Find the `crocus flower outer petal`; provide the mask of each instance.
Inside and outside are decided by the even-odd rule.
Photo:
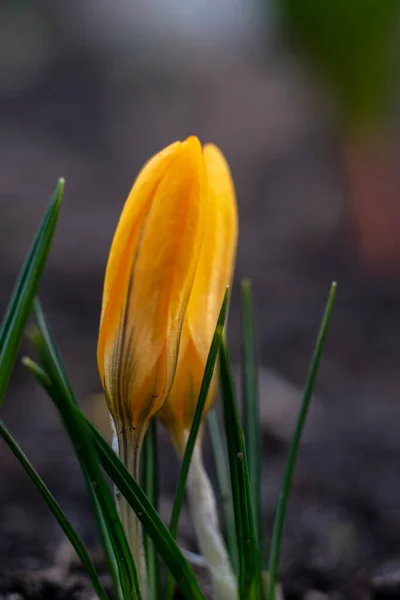
[[[183,432],[191,427],[206,362],[226,287],[232,278],[236,251],[238,231],[237,207],[234,187],[227,162],[222,154],[216,146],[209,144],[204,147],[204,156],[207,172],[209,199],[206,206],[204,238],[197,271],[183,325],[177,370],[170,394],[160,413],[175,443],[181,445]],[[209,409],[215,395],[216,381],[214,376],[210,389],[206,405],[205,412]]]
[[[139,175],[130,193],[120,218],[113,240],[106,271],[98,348],[98,366],[110,411],[118,428],[140,428],[161,408],[171,387],[175,373],[181,329],[197,266],[203,237],[204,213],[207,197],[205,165],[201,146],[197,138],[191,137],[184,142],[172,144],[149,161]]]

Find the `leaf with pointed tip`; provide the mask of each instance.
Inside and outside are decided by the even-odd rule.
[[[59,213],[64,185],[64,180],[60,179],[56,187],[24,265],[21,270],[0,329],[0,405],[1,405],[14,364],[25,326],[31,311],[33,302],[43,273],[53,238]]]
[[[287,506],[289,499],[292,482],[299,446],[309,407],[322,354],[323,347],[327,333],[336,292],[336,282],[332,282],[330,291],[313,353],[302,402],[299,413],[297,422],[290,446],[275,515],[273,530],[270,547],[268,570],[267,595],[267,600],[275,600],[275,588],[277,579],[283,530]]]

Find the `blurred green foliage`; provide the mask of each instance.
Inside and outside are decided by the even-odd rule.
[[[346,127],[357,130],[366,128],[385,119],[389,109],[394,88],[395,68],[399,48],[396,39],[400,18],[400,2],[396,0],[279,0],[280,16],[284,27],[296,47],[300,49],[322,83],[329,85],[336,100]]]

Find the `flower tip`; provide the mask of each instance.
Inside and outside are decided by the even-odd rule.
[[[222,182],[230,188],[230,195],[234,196],[235,194],[229,166],[225,157],[221,150],[216,145],[209,143],[203,146],[203,154],[211,186],[216,188],[220,188]]]
[[[200,142],[197,136],[189,136],[186,140],[182,142],[180,146],[180,150],[182,154],[186,155],[196,162],[200,160],[203,161],[203,150]]]
[[[192,186],[196,181],[198,184],[205,185],[205,180],[206,176],[205,169],[205,165],[203,153],[203,149],[199,140],[196,136],[191,136],[179,143],[179,144],[174,155],[170,171],[167,175],[168,176],[172,173],[176,180],[177,174],[172,172],[177,169],[179,174],[179,179],[183,182],[185,181]]]
[[[190,135],[192,136],[187,137],[185,141],[181,143],[183,144],[181,145],[187,145],[193,147],[193,148],[196,147],[201,149],[201,145],[200,141],[198,137],[194,135]]]
[[[220,160],[222,160],[225,164],[226,160],[223,154],[219,148],[219,147],[212,143],[208,143],[204,145],[203,150],[205,158],[207,157],[211,159],[214,158]]]

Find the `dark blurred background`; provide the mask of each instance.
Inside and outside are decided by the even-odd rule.
[[[100,390],[95,357],[103,275],[108,251],[121,208],[139,169],[150,156],[172,141],[196,134],[204,142],[214,142],[223,150],[230,164],[237,190],[240,216],[240,237],[229,332],[232,357],[240,372],[239,280],[245,276],[253,281],[257,313],[264,450],[263,482],[266,531],[270,531],[279,483],[310,356],[331,280],[338,280],[338,294],[309,421],[300,454],[285,533],[282,564],[283,581],[292,598],[360,598],[372,581],[375,591],[400,572],[400,370],[400,237],[397,132],[397,82],[393,75],[381,75],[391,54],[379,50],[399,29],[381,28],[372,57],[381,56],[380,66],[361,52],[353,70],[372,75],[354,92],[364,99],[381,85],[383,100],[365,108],[337,91],[340,86],[329,67],[341,61],[309,60],[324,55],[318,46],[339,23],[329,49],[348,64],[359,35],[369,35],[365,23],[352,33],[357,14],[313,20],[313,1],[303,3],[311,18],[296,15],[291,2],[172,0],[168,1],[98,0],[55,2],[48,0],[2,0],[0,11],[0,303],[4,309],[16,276],[58,176],[67,178],[60,220],[40,295],[77,392],[90,415],[101,425],[106,419],[103,401],[91,396]],[[79,471],[51,403],[20,365],[16,365],[2,414],[78,528],[95,548],[94,527]],[[57,563],[63,534],[4,444],[0,444],[0,594],[13,590],[9,574],[42,572]],[[168,512],[175,481],[163,471],[164,517]],[[372,31],[380,26],[379,3],[368,0]],[[164,435],[164,461],[178,467]],[[184,522],[183,541],[191,543],[190,527]],[[322,34],[315,42],[303,23]],[[386,23],[397,23],[395,11]],[[351,72],[342,79],[352,82]]]

